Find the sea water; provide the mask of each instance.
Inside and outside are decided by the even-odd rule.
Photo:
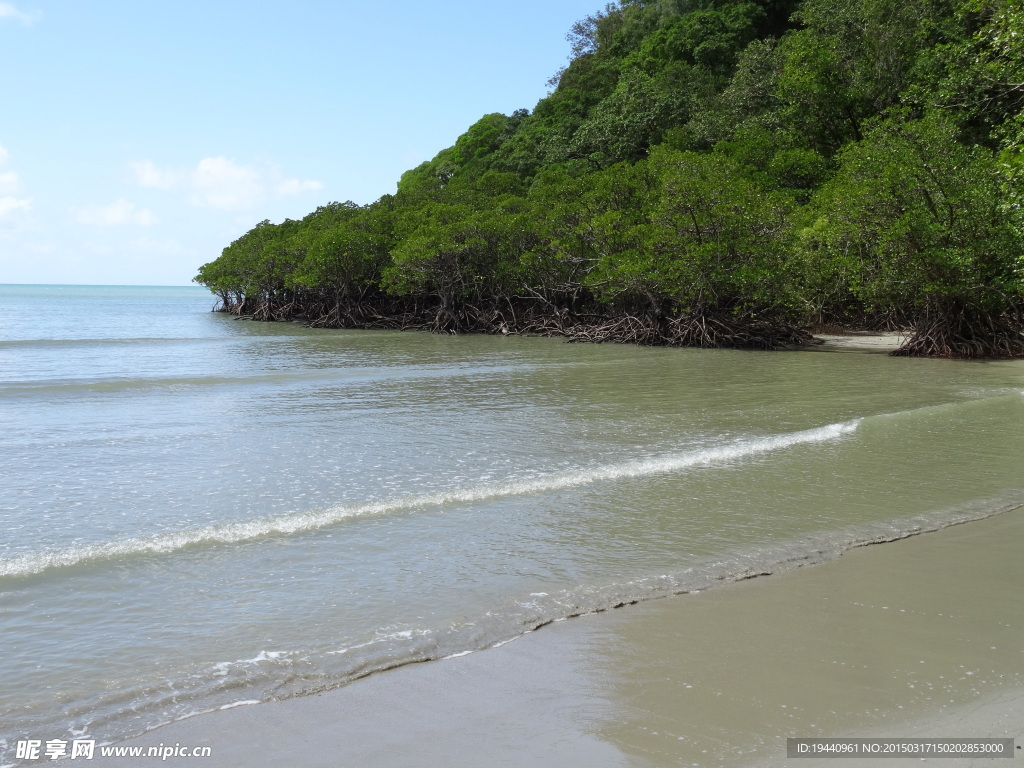
[[[295,323],[257,323],[211,312],[211,295],[200,288],[0,286],[0,765],[11,764],[20,739],[123,738],[195,713],[336,688],[378,670],[485,649],[559,619],[829,559],[851,546],[999,513],[1024,501],[1024,364],[903,359],[858,352],[745,352],[570,344],[554,339],[311,329]]]

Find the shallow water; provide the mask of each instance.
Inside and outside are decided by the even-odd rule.
[[[209,312],[211,297],[201,289],[0,286],[0,479],[0,626],[6,651],[0,658],[0,765],[18,738],[123,737],[198,711],[335,687],[375,669],[487,647],[550,620],[833,556],[851,543],[997,512],[1024,501],[1024,365],[893,359],[879,354],[755,353],[564,344],[557,340],[322,330],[241,321]]]

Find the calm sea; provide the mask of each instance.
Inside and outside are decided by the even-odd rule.
[[[12,764],[17,739],[121,738],[194,713],[334,688],[377,669],[485,649],[553,620],[833,557],[853,543],[997,513],[1024,501],[1024,364],[893,359],[881,354],[812,351],[757,353],[564,344],[560,340],[326,330],[242,321],[211,312],[213,298],[200,288],[0,286],[0,765]]]

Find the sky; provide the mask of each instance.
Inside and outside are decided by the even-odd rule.
[[[565,64],[569,48],[564,36],[573,22],[604,6],[599,0],[521,0],[513,5],[485,2],[376,2],[189,0],[0,0],[0,283],[188,285],[199,266],[216,258],[224,247],[260,221],[299,218],[326,202],[351,200],[362,205],[394,191],[401,173],[435,156],[484,114],[531,108],[548,92],[547,79]]]

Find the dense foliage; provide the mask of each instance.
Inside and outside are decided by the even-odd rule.
[[[635,341],[640,343],[770,348],[809,341],[808,329],[833,325],[914,329],[901,353],[968,357],[1024,355],[1024,0],[622,0],[572,26],[570,63],[551,80],[553,91],[530,112],[485,115],[450,147],[402,176],[396,192],[366,206],[332,203],[298,221],[262,222],[201,268],[196,279],[220,296],[224,310],[263,319],[297,318],[332,327],[418,327],[447,332],[552,333],[575,339]]]

